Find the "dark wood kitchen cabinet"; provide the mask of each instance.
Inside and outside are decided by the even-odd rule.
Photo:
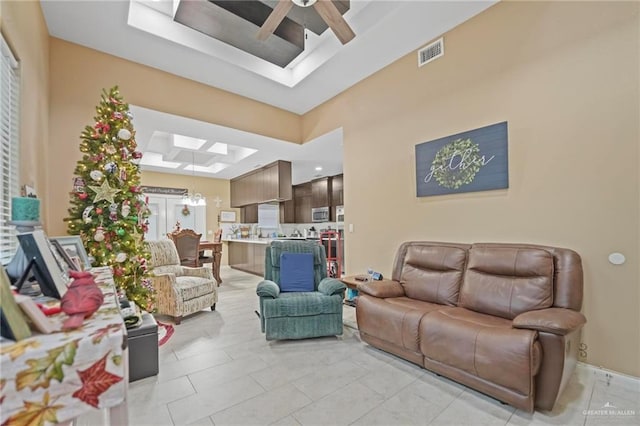
[[[258,204],[251,204],[241,208],[240,219],[241,223],[258,223]]]
[[[296,223],[295,212],[295,194],[294,199],[282,202],[281,202],[279,206],[280,210],[280,223]]]
[[[312,220],[311,214],[312,196],[312,191],[311,184],[309,181],[308,183],[297,185],[294,188],[295,216],[295,223],[310,223]]]
[[[344,183],[343,182],[343,174],[337,175],[332,177],[331,182],[331,206],[340,206],[344,205],[343,192],[344,194],[343,187]]]
[[[241,207],[252,204],[256,204],[273,201],[283,201],[292,199],[291,163],[287,161],[277,161],[259,169],[255,170],[233,179],[231,179],[230,184],[231,207]]]
[[[311,181],[312,199],[312,203],[311,207],[313,208],[330,206],[331,182],[330,178],[327,177]]]
[[[266,244],[239,242],[230,241],[228,258],[230,267],[260,276],[264,276],[264,269]]]

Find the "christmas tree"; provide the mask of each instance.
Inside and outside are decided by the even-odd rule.
[[[118,290],[143,309],[149,311],[153,309],[154,291],[148,278],[147,263],[149,255],[144,243],[144,233],[147,229],[148,208],[141,193],[139,163],[143,153],[136,150],[135,133],[128,104],[124,102],[116,86],[108,91],[103,90],[100,103],[96,108],[95,125],[85,127],[81,135],[80,151],[84,154],[75,167],[74,189],[71,195],[70,217],[66,218],[69,234],[80,236],[90,256],[95,258],[94,266],[111,266],[114,278]]]

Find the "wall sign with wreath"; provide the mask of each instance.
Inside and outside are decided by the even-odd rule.
[[[190,215],[191,213],[191,212],[188,205],[186,204],[184,204],[182,210],[181,209],[181,214],[186,217]]]
[[[416,188],[418,197],[508,188],[508,175],[507,122],[503,122],[492,125],[419,144],[415,146],[416,160]]]

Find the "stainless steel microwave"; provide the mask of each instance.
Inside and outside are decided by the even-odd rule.
[[[311,209],[312,217],[312,222],[327,222],[329,221],[330,209],[329,207],[321,207],[319,208],[313,208]]]

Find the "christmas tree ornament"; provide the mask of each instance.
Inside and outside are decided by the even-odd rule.
[[[122,185],[123,184],[125,183],[123,182],[127,180],[127,173],[126,169],[122,168],[120,170],[119,181],[120,179]]]
[[[123,114],[119,112],[114,112],[112,115],[112,119],[116,120],[120,120],[123,119]]]
[[[96,242],[100,242],[104,241],[105,237],[104,232],[104,228],[101,226],[99,226],[96,230],[96,231],[93,237]]]
[[[118,228],[116,232],[118,236],[124,236],[125,234],[125,230],[122,228]]]
[[[122,202],[121,213],[122,217],[127,218],[125,217],[129,216],[131,210],[130,201],[128,200],[126,200]]]
[[[113,136],[111,139],[112,142],[117,142],[117,140],[118,140],[116,136]]]
[[[141,192],[140,191],[140,187],[136,185],[134,185],[129,187],[130,192],[135,193]]]
[[[120,192],[120,189],[112,188],[109,186],[109,182],[105,179],[101,186],[89,186],[90,189],[96,193],[93,202],[95,203],[102,200],[105,200],[113,204],[115,195]]]
[[[130,139],[132,135],[130,131],[127,129],[123,129],[125,128],[118,130],[118,138],[124,140],[128,140]]]
[[[116,261],[120,263],[125,262],[123,261],[127,260],[127,256],[126,253],[122,252],[119,252],[116,256]]]
[[[93,211],[93,205],[90,205],[83,210],[82,217],[84,223],[91,223],[92,219],[89,216],[92,209]]]
[[[134,116],[133,115],[130,111],[127,111],[126,114],[127,116],[130,120],[133,119]]]
[[[88,196],[89,195],[85,192],[82,192],[77,194],[79,199],[81,200],[85,200]]]
[[[97,209],[96,207],[96,212],[99,216],[100,215],[103,213],[103,209],[99,207]]]
[[[110,131],[110,127],[108,123],[97,122],[95,125],[95,128],[98,133],[105,134],[109,132]]]
[[[105,171],[112,174],[116,172],[117,170],[117,166],[115,162],[107,162],[104,167]]]
[[[118,219],[117,212],[118,208],[118,204],[116,203],[111,203],[109,207],[109,219],[113,221],[115,221]]]
[[[105,151],[110,155],[112,155],[116,153],[117,151],[117,149],[112,145],[110,144],[105,147]]]
[[[101,171],[97,170],[92,170],[89,175],[95,181],[99,181],[103,178],[103,174]]]

